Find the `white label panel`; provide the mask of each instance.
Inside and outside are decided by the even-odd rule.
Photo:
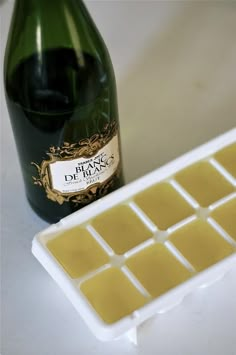
[[[72,193],[84,190],[97,183],[102,183],[115,173],[119,163],[119,146],[118,137],[116,134],[108,144],[99,150],[96,155],[90,158],[80,158],[66,161],[57,161],[51,164],[50,165],[50,171],[52,186],[52,188],[62,193]]]

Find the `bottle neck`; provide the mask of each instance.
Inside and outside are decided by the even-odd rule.
[[[24,10],[28,11],[30,9],[31,11],[38,10],[36,11],[42,10],[47,12],[51,15],[57,16],[55,15],[62,10],[71,9],[76,7],[77,12],[79,8],[85,8],[83,1],[84,0],[75,0],[77,1],[71,0],[19,0],[15,0],[15,7],[20,11]]]
[[[82,0],[16,0],[15,4],[14,15],[17,20],[15,23],[18,23],[18,31],[21,35],[20,45],[24,48],[30,47],[30,43],[36,43],[38,51],[40,47],[45,49],[55,47],[81,47],[83,41],[83,37],[86,33],[88,27],[88,23],[92,21],[86,8]]]
[[[34,0],[15,0],[15,4],[18,3],[19,3],[23,5],[27,5],[34,4],[40,7],[44,5],[48,7],[52,6],[55,8],[62,5],[67,4],[65,5],[76,3],[76,5],[77,7],[79,3],[83,3],[83,0],[75,0],[77,1],[71,0]]]
[[[81,52],[85,52],[98,58],[102,55],[107,55],[103,49],[104,45],[97,29],[84,4],[83,0],[15,0],[15,6],[12,18],[12,23],[5,56],[8,60],[9,70],[13,71],[18,62],[36,54],[40,62],[43,51],[60,48],[73,49],[79,56]]]

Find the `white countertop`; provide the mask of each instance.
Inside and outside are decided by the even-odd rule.
[[[201,2],[159,1],[97,1],[86,2],[108,46],[114,65],[117,79],[123,155],[126,181],[130,181],[142,175],[235,126],[236,120],[236,48],[235,44],[236,22],[236,3],[224,1]],[[236,321],[236,266],[220,281],[208,288],[198,290],[190,295],[177,307],[165,314],[159,315],[142,325],[138,331],[139,344],[137,348],[124,339],[109,343],[103,343],[95,339],[58,287],[31,254],[31,243],[33,235],[48,225],[32,212],[25,199],[22,179],[4,97],[1,90],[1,228],[2,250],[1,256],[2,268],[1,272],[2,280],[1,296],[2,316],[2,355],[66,355],[115,354],[149,355],[153,354],[176,355],[236,355],[235,325]],[[13,1],[0,1],[1,72],[0,77],[2,90],[2,61]]]

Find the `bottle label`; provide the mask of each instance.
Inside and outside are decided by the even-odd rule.
[[[69,193],[78,192],[87,188],[96,183],[102,183],[107,180],[110,176],[114,174],[118,166],[119,159],[118,142],[118,136],[116,135],[106,146],[100,149],[96,155],[90,158],[81,158],[65,161],[57,161],[49,165],[52,188],[62,193]]]
[[[56,147],[52,146],[47,153],[50,159],[42,161],[41,165],[31,162],[38,170],[39,177],[33,177],[34,183],[44,188],[49,199],[60,204],[70,201],[77,203],[86,204],[106,194],[108,189],[113,185],[114,181],[120,173],[120,166],[119,143],[117,128],[115,123],[106,126],[104,130],[101,134],[96,134],[89,138],[84,139],[76,143],[72,143],[64,142],[61,147]]]

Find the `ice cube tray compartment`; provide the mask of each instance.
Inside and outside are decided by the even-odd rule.
[[[169,182],[163,182],[155,185],[145,190],[138,194],[134,197],[134,201],[142,210],[152,221],[157,226],[159,230],[166,230],[173,225],[194,214],[194,209]]]
[[[47,243],[47,247],[52,254],[65,270],[71,278],[78,278],[87,274],[88,273],[109,262],[109,257],[103,249],[97,242],[89,232],[85,228],[75,227],[69,231],[65,231],[59,234],[56,238],[52,239]]]
[[[191,272],[178,260],[164,244],[160,243],[156,243],[149,246],[132,256],[125,262],[128,268],[134,275],[153,298],[157,297],[191,277]]]
[[[202,161],[194,164],[177,173],[175,176],[176,181],[198,202],[201,207],[207,207],[216,201],[226,196],[234,191],[234,187],[209,161]]]
[[[196,271],[200,271],[205,269],[219,261],[223,259],[227,256],[234,252],[234,247],[227,241],[210,225],[205,221],[197,219],[177,230],[170,235],[170,240],[172,243],[189,262],[193,266]]]
[[[92,226],[100,235],[106,242],[114,251],[117,255],[123,254],[148,239],[152,236],[152,232],[148,229],[135,212],[127,205],[123,204],[113,208],[106,212],[97,216],[90,222]]]
[[[97,312],[106,323],[113,323],[138,309],[147,303],[146,297],[140,292],[120,269],[113,267],[111,267],[97,274],[93,277],[83,282],[80,288],[83,293]]]
[[[229,145],[215,154],[214,157],[234,178],[236,178],[236,166],[235,162],[236,150],[236,143]]]
[[[226,232],[228,237],[234,239],[235,243],[236,241],[236,194],[234,194],[222,204],[222,203],[212,209],[210,215],[214,221],[218,223],[218,227],[219,226],[223,229],[223,233]]]
[[[60,222],[47,232],[35,237],[34,242],[40,244],[40,252],[33,248],[34,254],[45,267],[44,259],[48,257],[55,270],[55,266],[74,287],[73,292],[77,293],[78,301],[73,301],[77,309],[79,304],[84,310],[79,310],[87,323],[100,339],[111,339],[124,333],[152,315],[154,311],[159,312],[168,307],[168,300],[171,295],[177,293],[180,299],[187,291],[184,285],[192,284],[196,286],[211,282],[207,272],[215,267],[219,274],[224,273],[232,260],[236,261],[236,228],[234,223],[236,215],[236,181],[234,168],[236,164],[236,143],[231,144],[236,138],[236,129],[228,134],[229,140],[220,138],[207,145],[209,149],[198,148],[196,152],[189,153],[175,164],[160,169],[160,174],[154,172],[139,181],[130,184],[131,189],[123,188],[113,194],[116,203],[109,196],[79,212],[83,216],[76,221],[76,214],[71,215]],[[50,272],[62,288],[63,281],[55,276],[55,272]],[[221,272],[217,265],[223,264]],[[163,306],[166,298],[167,306]],[[49,272],[51,267],[46,267]],[[174,299],[170,303],[176,303]],[[126,193],[121,193],[126,189]]]

